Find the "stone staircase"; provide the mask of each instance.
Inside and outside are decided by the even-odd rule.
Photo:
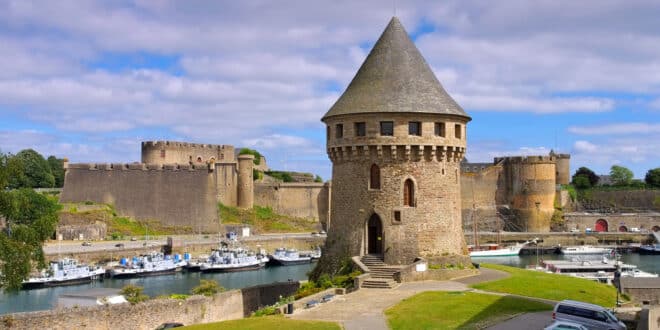
[[[370,277],[362,282],[361,288],[374,288],[391,289],[396,287],[400,284],[394,280],[394,274],[400,269],[396,267],[387,266],[383,261],[381,256],[377,255],[366,255],[361,258],[361,262],[369,268]]]

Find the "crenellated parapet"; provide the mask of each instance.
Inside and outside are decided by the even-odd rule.
[[[213,163],[218,162],[234,162],[235,158],[234,154],[235,148],[231,145],[200,144],[196,143],[169,141],[143,141],[141,147],[142,154],[141,161],[145,163],[172,164],[171,163],[183,164],[187,163],[190,164]]]
[[[213,171],[213,168],[207,164],[157,164],[149,163],[151,164],[141,163],[76,163],[72,164],[68,164],[68,170],[109,171],[203,171]]]
[[[142,147],[153,148],[180,148],[184,149],[189,148],[196,148],[219,149],[232,149],[235,148],[231,145],[202,144],[196,143],[183,142],[175,141],[142,141]]]
[[[550,163],[555,164],[558,158],[554,156],[515,156],[513,157],[498,157],[494,158],[494,163],[497,164],[503,162],[514,164],[546,164]]]
[[[385,163],[389,162],[393,163],[404,162],[417,162],[421,161],[432,162],[459,162],[463,159],[465,152],[465,146],[448,146],[426,145],[354,145],[350,146],[339,146],[329,147],[327,151],[330,159],[333,163],[352,162],[363,160],[371,162]]]

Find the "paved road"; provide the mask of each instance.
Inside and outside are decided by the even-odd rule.
[[[51,241],[45,244],[43,248],[45,254],[48,255],[77,253],[106,251],[110,252],[119,251],[123,249],[132,249],[141,248],[147,246],[156,247],[165,246],[167,239],[164,237],[157,237],[145,241],[142,237],[135,241],[126,240],[108,241],[89,241],[91,245],[86,247],[81,244],[85,241]],[[247,237],[241,237],[238,241],[255,242],[273,240],[302,239],[311,238],[325,238],[325,235],[311,235],[311,233],[288,233],[284,234],[277,234],[255,235]],[[212,244],[217,243],[219,239],[217,235],[207,235],[206,238],[198,236],[184,235],[171,237],[184,241],[187,245],[206,244]],[[116,244],[123,244],[123,247],[117,247]]]
[[[492,330],[527,330],[542,329],[552,323],[552,311],[546,311],[544,312],[529,313],[523,314],[518,316],[496,325],[491,327],[485,329]]]

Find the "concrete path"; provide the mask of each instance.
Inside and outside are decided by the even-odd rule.
[[[342,324],[346,330],[377,330],[388,329],[385,317],[383,313],[385,309],[398,303],[403,299],[424,291],[464,291],[469,289],[465,284],[452,281],[426,281],[420,282],[402,283],[399,287],[390,290],[384,289],[361,289],[355,292],[341,296],[337,296],[334,300],[310,309],[298,310],[290,317],[294,319],[317,320],[334,321]]]

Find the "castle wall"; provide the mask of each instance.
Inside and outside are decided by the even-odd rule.
[[[617,213],[613,214],[605,213],[586,213],[576,212],[574,213],[565,213],[564,218],[566,222],[566,227],[570,229],[577,229],[584,232],[587,227],[595,231],[596,222],[601,219],[607,222],[609,232],[615,232],[619,231],[620,227],[624,226],[628,231],[632,228],[638,228],[641,230],[653,230],[654,227],[659,228],[660,226],[660,213]]]
[[[502,165],[491,165],[483,170],[461,174],[461,200],[463,227],[466,232],[471,232],[474,228],[473,220],[478,221],[478,230],[495,230],[500,225],[497,210],[498,204],[505,192],[502,186],[498,184],[503,170]]]
[[[542,156],[530,156],[526,157],[510,157],[505,159],[503,177],[506,188],[508,203],[516,216],[518,229],[522,231],[547,232],[550,228],[550,220],[554,211],[554,207],[556,180],[556,170],[554,157]]]
[[[646,190],[641,189],[637,190],[627,190],[623,191],[619,190],[591,190],[588,197],[590,200],[597,201],[599,205],[608,205],[618,210],[628,212],[642,211],[646,210],[653,211],[660,211],[660,190]]]
[[[217,200],[224,205],[237,207],[238,203],[238,163],[215,163],[215,168],[214,172],[217,192]]]
[[[235,162],[234,147],[230,145],[223,145],[201,144],[183,142],[167,141],[144,141],[142,144],[142,151],[141,162],[148,164],[204,164],[208,162],[212,159],[216,162]]]
[[[199,229],[209,231],[218,230],[217,193],[214,175],[205,166],[192,168],[188,165],[150,165],[148,164],[70,164],[65,175],[65,184],[60,198],[60,202],[79,202],[90,201],[114,205],[118,213],[141,220],[157,219],[164,225],[177,226],[190,226],[195,230]]]
[[[330,185],[322,183],[254,183],[254,203],[260,206],[271,207],[276,213],[300,218],[315,219],[323,224],[327,224],[327,217],[329,209],[329,195]]]

